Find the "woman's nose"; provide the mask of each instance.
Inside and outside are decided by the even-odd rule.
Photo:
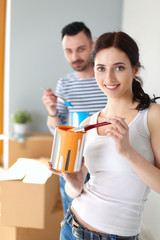
[[[112,70],[107,70],[106,73],[105,80],[107,83],[111,83],[115,82],[115,78]]]

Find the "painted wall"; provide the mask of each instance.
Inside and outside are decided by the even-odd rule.
[[[144,67],[144,70],[140,71],[144,81],[144,88],[146,92],[150,94],[151,97],[153,93],[160,96],[159,66],[160,46],[160,13],[160,0],[154,0],[150,1],[148,0],[124,0],[123,5],[123,10],[122,29],[131,35],[135,39],[139,46],[140,50],[140,56],[141,63]],[[160,230],[159,226],[160,220],[160,196],[154,192],[152,190],[148,200],[148,201],[145,207],[142,238],[140,239],[147,240],[160,240]]]
[[[67,24],[73,21],[84,21],[91,30],[94,38],[95,39],[104,32],[108,31],[119,30],[121,25],[122,0],[101,0],[101,2],[94,0],[82,0],[79,4],[74,0],[69,0],[65,1],[59,0],[34,0],[30,1],[26,0],[13,0],[11,3],[11,27],[10,50],[10,77],[9,82],[10,86],[9,93],[9,113],[19,109],[27,109],[32,115],[33,121],[31,124],[31,131],[49,131],[46,126],[47,112],[41,100],[42,94],[42,87],[46,88],[50,87],[54,90],[58,79],[66,73],[70,72],[72,70],[64,58],[63,52],[61,46],[61,29]]]

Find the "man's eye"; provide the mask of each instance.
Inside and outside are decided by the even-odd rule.
[[[104,67],[99,67],[96,69],[100,72],[104,71]]]
[[[70,50],[66,50],[67,55],[68,54],[71,54],[72,51]]]
[[[84,51],[84,47],[83,49],[82,47],[77,50],[80,52]]]

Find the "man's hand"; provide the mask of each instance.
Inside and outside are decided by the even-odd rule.
[[[55,115],[57,112],[56,105],[57,107],[57,96],[55,95],[54,94],[52,90],[53,89],[47,88],[49,89],[45,89],[42,97],[42,101],[44,105],[45,105],[47,110],[50,115]]]

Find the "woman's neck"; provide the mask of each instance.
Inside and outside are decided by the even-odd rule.
[[[112,101],[108,100],[106,107],[102,110],[102,116],[107,117],[112,117],[116,116],[126,118],[134,111],[138,111],[136,110],[137,102],[131,102],[133,101],[128,99],[128,101],[124,100],[119,100],[119,101],[112,99]]]

